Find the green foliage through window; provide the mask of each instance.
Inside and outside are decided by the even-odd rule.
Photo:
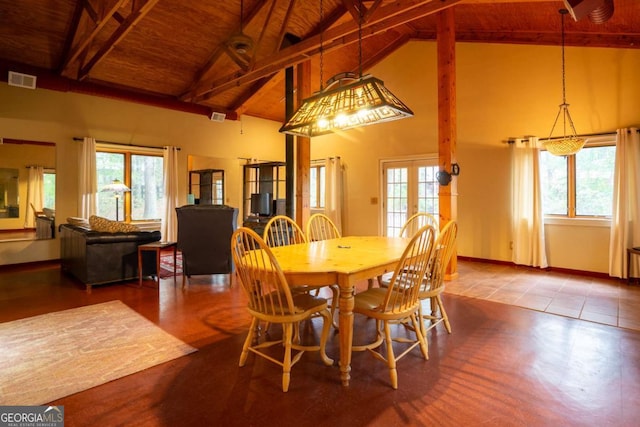
[[[543,214],[571,217],[611,217],[612,212],[613,182],[615,163],[615,145],[603,145],[591,146],[587,146],[574,155],[565,157],[553,155],[546,151],[542,151],[540,157],[540,166],[543,202]],[[609,144],[615,143],[611,140]]]

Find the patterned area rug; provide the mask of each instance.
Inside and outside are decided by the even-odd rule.
[[[168,252],[162,254],[160,260],[160,270],[159,277],[163,278],[173,277],[173,264],[174,266],[173,257],[173,253]],[[176,255],[176,275],[182,275],[182,255],[179,251]]]
[[[41,405],[177,358],[197,350],[167,333],[120,301],[111,301],[103,303],[66,310],[0,324],[0,405]]]

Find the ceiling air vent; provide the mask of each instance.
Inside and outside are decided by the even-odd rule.
[[[19,87],[32,89],[36,89],[36,76],[9,71],[8,74],[8,84],[11,86],[15,86]]]
[[[227,115],[223,113],[213,112],[210,117],[211,121],[218,122],[224,122],[226,116]]]

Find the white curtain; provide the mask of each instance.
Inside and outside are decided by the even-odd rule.
[[[178,147],[166,146],[164,152],[164,185],[165,207],[162,218],[161,233],[163,241],[177,241],[177,219],[175,209],[178,205]]]
[[[85,137],[82,143],[79,165],[79,187],[78,216],[84,218],[88,218],[92,215],[96,214],[97,210],[97,183],[96,160],[96,140],[93,138]]]
[[[638,128],[626,128],[617,130],[616,155],[614,177],[614,187],[612,217],[610,240],[609,261],[609,273],[611,277],[627,278],[627,248],[640,246],[640,198],[639,194],[640,166],[640,136]],[[640,271],[636,257],[632,257],[632,275],[637,276]]]
[[[41,166],[28,166],[29,172],[27,191],[27,206],[24,227],[27,228],[35,228],[35,213],[42,211],[44,204],[44,168]]]
[[[512,185],[512,235],[513,241],[512,260],[515,264],[546,268],[547,264],[544,230],[544,220],[542,210],[542,201],[540,175],[538,137],[531,137],[523,139],[517,139],[512,145],[511,167]]]
[[[342,221],[343,211],[342,207],[343,189],[343,172],[340,157],[331,157],[326,159],[325,184],[325,213],[334,223],[342,235]]]

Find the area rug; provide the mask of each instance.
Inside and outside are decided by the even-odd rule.
[[[173,268],[174,264],[173,253],[163,253],[160,259],[160,270],[159,277],[163,278],[173,277]],[[176,274],[181,276],[182,272],[182,255],[179,251],[176,256]]]
[[[115,301],[71,309],[4,323],[0,323],[0,405],[42,405],[71,394],[79,392],[180,357],[197,350],[167,333],[120,301]]]

